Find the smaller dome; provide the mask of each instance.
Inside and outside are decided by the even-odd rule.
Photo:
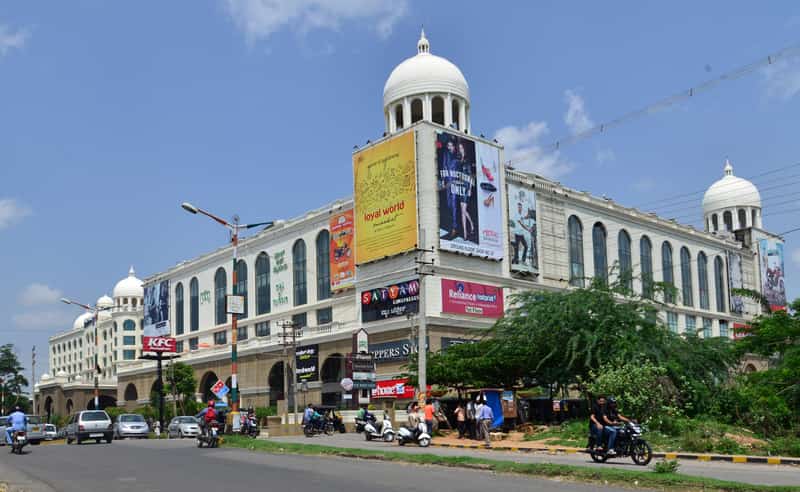
[[[40,381],[47,381],[52,379],[52,377],[47,373],[43,373],[40,378]]]
[[[97,299],[96,306],[99,308],[110,308],[114,306],[114,302],[112,298],[106,295],[104,295]]]
[[[65,371],[61,370],[57,372],[56,377],[62,378],[67,376],[67,374]]]
[[[143,297],[143,282],[135,276],[135,269],[131,266],[128,276],[117,283],[113,290],[113,298],[130,297]]]
[[[75,382],[79,382],[82,381],[82,378],[80,374],[78,374],[74,376],[74,380]]]
[[[756,186],[748,180],[738,177],[733,174],[733,167],[727,159],[726,162],[723,177],[711,185],[705,193],[703,200],[703,210],[706,215],[720,210],[741,207],[748,207],[761,208],[761,199],[760,194]]]
[[[73,324],[73,329],[83,329],[86,323],[90,321],[93,317],[92,313],[86,312],[76,318]]]

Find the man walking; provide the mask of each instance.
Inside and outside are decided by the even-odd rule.
[[[491,447],[490,434],[489,430],[494,419],[493,411],[489,405],[483,404],[481,407],[480,412],[478,416],[481,428],[481,432],[485,440],[485,445],[487,448]]]
[[[468,397],[466,407],[466,424],[467,434],[469,439],[475,439],[476,437],[475,428],[476,414],[474,402]]]

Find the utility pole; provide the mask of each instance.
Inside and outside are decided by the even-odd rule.
[[[31,391],[31,414],[38,414],[36,406],[35,384],[36,378],[35,380],[36,349],[35,344],[32,348],[32,352],[31,371],[31,381],[30,385]]]
[[[420,229],[420,243],[422,248],[417,251],[421,254],[415,262],[419,265],[416,270],[419,275],[419,303],[418,326],[418,377],[419,389],[418,399],[420,406],[424,406],[427,395],[427,326],[425,296],[425,278],[429,275],[434,275],[433,271],[428,272],[424,270],[426,266],[433,267],[435,260],[426,261],[426,253],[434,253],[433,249],[425,249],[426,244],[425,239],[425,229]]]
[[[284,367],[284,389],[285,397],[287,402],[285,416],[285,421],[288,425],[289,397],[291,394],[293,406],[295,422],[297,418],[296,377],[296,364],[293,362],[296,357],[296,332],[293,321],[288,320],[284,320],[279,323],[282,329],[281,336],[281,343],[283,347]],[[289,375],[288,366],[290,360],[292,360],[292,371],[291,392],[289,389]],[[291,328],[291,334],[287,332]],[[291,347],[291,353],[289,350]]]

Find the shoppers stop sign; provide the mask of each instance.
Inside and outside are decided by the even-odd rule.
[[[172,353],[176,352],[176,339],[171,337],[149,337],[145,336],[143,339],[143,351],[148,352],[168,352]]]

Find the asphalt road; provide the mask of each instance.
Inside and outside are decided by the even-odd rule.
[[[527,453],[429,447],[424,449],[413,445],[399,446],[395,443],[368,442],[360,435],[351,433],[307,438],[302,436],[280,437],[272,438],[277,441],[327,445],[352,448],[379,449],[410,453],[428,453],[449,456],[477,456],[493,459],[521,462],[552,463],[594,467],[606,467],[611,466],[623,469],[642,470],[643,468],[635,464],[628,458],[612,460],[605,464],[595,464],[587,454],[563,454]],[[800,467],[788,465],[776,465],[716,462],[705,462],[681,460],[679,472],[688,475],[715,478],[759,485],[800,485]],[[655,458],[649,468],[656,462]]]
[[[394,491],[447,492],[488,491],[492,490],[562,492],[619,489],[506,475],[497,475],[489,472],[387,463],[365,460],[277,455],[234,449],[197,449],[194,440],[170,440],[116,441],[112,444],[56,445],[28,447],[24,456],[11,455],[6,448],[0,448],[0,491],[5,482],[11,491],[22,490],[28,492],[77,491],[185,492],[237,490],[264,490],[322,492],[341,491],[356,492]]]

